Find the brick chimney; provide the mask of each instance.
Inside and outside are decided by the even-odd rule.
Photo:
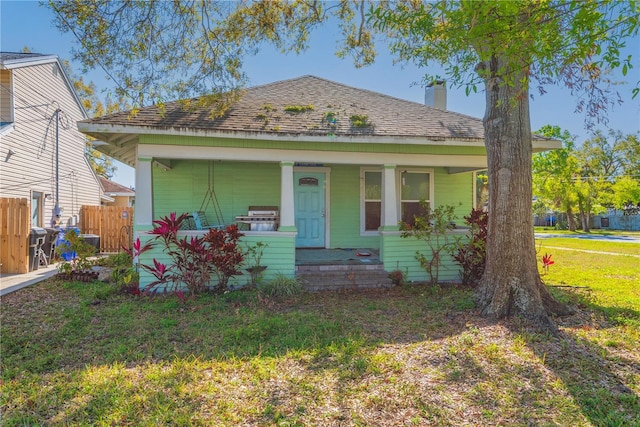
[[[446,110],[447,106],[446,83],[444,80],[436,80],[426,86],[425,91],[425,105],[439,109]]]

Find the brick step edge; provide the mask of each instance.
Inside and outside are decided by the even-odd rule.
[[[380,288],[393,286],[387,272],[383,270],[365,272],[363,271],[334,271],[318,272],[311,274],[297,274],[297,277],[305,290],[330,290],[353,289]]]
[[[382,264],[368,264],[366,265],[304,265],[296,266],[296,271],[298,274],[313,273],[328,273],[337,272],[341,273],[346,272],[384,272],[387,274]]]

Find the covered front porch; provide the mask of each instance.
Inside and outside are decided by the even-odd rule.
[[[473,170],[484,167],[484,157],[473,147],[461,148],[462,155],[435,154],[440,150],[423,148],[421,153],[362,153],[302,150],[261,150],[238,148],[139,144],[136,171],[137,202],[134,231],[143,240],[150,240],[147,232],[153,228],[153,221],[172,212],[181,213],[206,209],[212,223],[217,223],[209,202],[218,204],[224,218],[221,225],[234,224],[236,218],[245,216],[252,205],[275,206],[278,210],[278,228],[272,231],[243,231],[242,245],[248,247],[261,243],[266,245],[262,264],[268,266],[264,276],[267,280],[282,274],[291,277],[302,274],[300,267],[323,266],[324,275],[330,269],[349,268],[378,269],[383,272],[401,270],[409,280],[426,280],[425,273],[415,259],[415,252],[427,249],[414,239],[402,239],[397,222],[413,212],[421,199],[427,200],[432,207],[438,204],[456,204],[459,219],[470,212],[473,202]],[[149,252],[141,262],[150,263],[154,258],[167,263],[166,254]],[[457,267],[450,264],[450,274],[441,275],[446,280],[457,280]],[[203,230],[180,231],[185,236],[207,232]],[[153,278],[142,276],[141,285]]]

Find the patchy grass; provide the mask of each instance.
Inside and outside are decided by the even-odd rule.
[[[175,297],[135,298],[115,294],[109,285],[48,281],[1,298],[2,370],[1,420],[3,425],[152,425],[281,426],[516,425],[637,425],[640,418],[640,327],[640,304],[619,281],[598,277],[591,282],[569,281],[592,289],[553,288],[555,293],[579,307],[576,315],[559,320],[562,336],[555,338],[526,329],[517,319],[494,323],[476,315],[470,291],[455,287],[417,286],[353,293],[306,293],[282,299],[266,299],[256,292],[237,292],[219,296],[202,296],[182,302]],[[585,263],[584,259],[553,251],[555,262],[545,279],[550,283],[569,279],[571,273],[565,272],[573,262]],[[602,274],[593,261],[580,265],[594,277]],[[622,317],[608,309],[615,307],[625,312]]]
[[[580,294],[582,303],[604,311],[618,322],[630,322],[640,327],[637,319],[640,312],[640,267],[640,244],[607,242],[561,238],[544,238],[537,241],[540,248],[539,255],[550,252],[555,263],[551,266],[547,275],[543,276],[545,282],[552,285],[583,287],[572,291]],[[617,253],[622,255],[604,255],[596,252],[606,252]]]

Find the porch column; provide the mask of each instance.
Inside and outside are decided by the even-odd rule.
[[[388,164],[383,165],[382,182],[382,214],[380,230],[385,231],[398,230],[397,195],[395,177],[396,165]]]
[[[294,194],[293,171],[294,162],[284,161],[280,163],[281,169],[281,191],[280,214],[280,225],[278,231],[297,231],[295,224],[294,203]]]
[[[135,188],[136,192],[135,211],[135,226],[139,227],[141,226],[145,227],[152,226],[153,222],[153,206],[152,183],[152,158],[138,157],[135,170]]]

